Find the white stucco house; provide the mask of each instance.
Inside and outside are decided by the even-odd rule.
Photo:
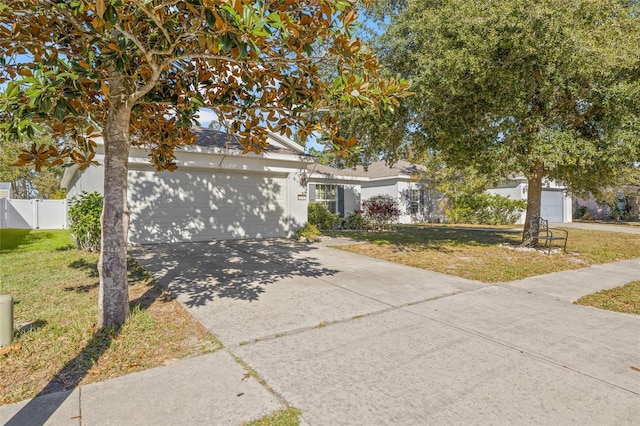
[[[422,168],[405,161],[400,161],[390,168],[383,162],[374,162],[365,169],[361,165],[353,169],[341,169],[315,164],[309,166],[308,186],[309,202],[320,202],[331,212],[343,217],[360,208],[361,202],[375,195],[387,194],[398,200],[401,210],[400,223],[434,222],[447,222],[440,205],[443,195],[432,189],[422,186],[416,178]],[[565,187],[552,181],[545,181],[542,193],[542,217],[554,223],[572,222],[572,199]],[[509,181],[497,187],[488,189],[488,193],[497,194],[517,200],[527,200],[527,179],[522,176]],[[523,212],[517,223],[524,224],[526,212]]]
[[[322,204],[331,212],[343,217],[361,208],[361,202],[376,195],[389,195],[398,200],[401,213],[399,223],[434,222],[444,222],[444,216],[438,206],[442,195],[423,187],[417,182],[416,175],[421,171],[420,167],[405,161],[399,161],[393,166],[388,166],[383,162],[374,162],[366,167],[359,166],[354,169],[339,169],[318,164],[308,165],[308,186],[309,202],[317,202]]]
[[[176,152],[177,171],[156,172],[150,163],[147,150],[132,147],[129,158],[128,201],[131,215],[129,237],[131,243],[138,244],[274,237],[289,237],[307,221],[307,205],[306,188],[300,183],[312,158],[304,153],[304,148],[286,137],[270,134],[268,150],[261,154],[242,154],[242,148],[235,136],[214,130],[199,127],[192,129],[198,137],[195,145],[183,147]],[[83,192],[103,192],[104,168],[99,166],[80,171],[76,165],[68,168],[63,177],[62,185],[67,191],[67,197],[71,198]],[[97,161],[102,163],[105,147],[98,139]]]

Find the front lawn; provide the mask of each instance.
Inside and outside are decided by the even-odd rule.
[[[96,330],[98,280],[97,275],[98,254],[77,251],[67,230],[27,230],[1,229],[0,234],[0,294],[11,294],[15,300],[14,311],[15,326],[19,327],[12,345],[0,351],[0,404],[6,404],[43,394],[102,380],[169,363],[175,359],[203,354],[217,349],[222,346],[168,294],[153,281],[133,260],[129,259],[129,291],[131,303],[131,319],[122,329]]]
[[[577,229],[568,229],[569,235],[567,248],[568,254],[562,253],[549,255],[538,251],[519,251],[512,247],[521,242],[521,232],[512,232],[513,228],[497,227],[466,227],[435,225],[405,225],[399,232],[358,232],[347,235],[365,242],[363,243],[335,247],[345,250],[394,262],[489,283],[505,282],[558,271],[581,268],[592,265],[640,257],[640,239],[637,235]]]
[[[580,305],[597,307],[597,308],[620,312],[640,315],[640,281],[634,281],[623,286],[598,292],[594,294],[588,295],[578,299],[575,303]]]

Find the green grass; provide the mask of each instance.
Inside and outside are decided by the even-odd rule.
[[[594,294],[588,295],[578,299],[575,303],[580,305],[591,306],[602,309],[619,312],[640,315],[640,281],[634,281],[623,286],[598,292]]]
[[[340,249],[434,271],[489,283],[506,282],[558,271],[581,268],[586,266],[640,257],[640,239],[637,235],[577,229],[568,229],[569,235],[567,249],[569,253],[564,253],[548,255],[538,251],[527,251],[513,250],[521,241],[521,232],[508,232],[514,228],[496,227],[466,227],[434,225],[413,225],[404,227],[398,232],[362,232],[348,234],[365,243],[335,247]]]
[[[291,408],[283,409],[279,410],[268,416],[258,419],[246,424],[246,426],[297,426],[300,422],[299,417],[300,419],[301,412],[299,409],[290,407]]]
[[[10,403],[34,396],[106,379],[164,364],[174,359],[210,352],[220,347],[219,343],[143,270],[129,258],[128,271],[131,318],[121,329],[96,330],[98,281],[97,268],[98,253],[78,252],[67,230],[48,231],[3,229],[0,233],[0,294],[11,294],[14,300],[14,321],[16,327],[23,326],[16,334],[12,345],[0,355],[0,404]]]

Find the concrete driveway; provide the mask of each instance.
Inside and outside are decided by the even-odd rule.
[[[574,305],[570,302],[580,295],[640,278],[640,259],[494,286],[386,262],[329,248],[322,244],[300,244],[287,240],[257,241],[235,241],[140,247],[133,251],[140,264],[177,295],[178,299],[225,344],[227,351],[251,365],[285,403],[302,409],[304,421],[313,425],[372,424],[640,424],[640,317]]]

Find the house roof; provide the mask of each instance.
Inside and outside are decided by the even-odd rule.
[[[354,169],[339,169],[328,166],[317,164],[308,165],[308,169],[312,177],[321,177],[339,178],[343,177],[354,178],[379,179],[397,177],[411,177],[420,172],[424,171],[424,167],[413,164],[409,162],[400,160],[391,167],[382,161],[372,163],[366,167],[358,166]]]
[[[220,150],[243,151],[239,136],[213,129],[200,127],[194,127],[192,130],[197,136],[195,145],[205,148],[212,148],[215,150]],[[304,152],[304,148],[290,139],[283,136],[271,133],[268,138],[269,144],[265,152],[270,153],[274,153],[295,155],[299,155]]]
[[[11,183],[9,182],[0,182],[0,190],[10,190],[11,188]]]

